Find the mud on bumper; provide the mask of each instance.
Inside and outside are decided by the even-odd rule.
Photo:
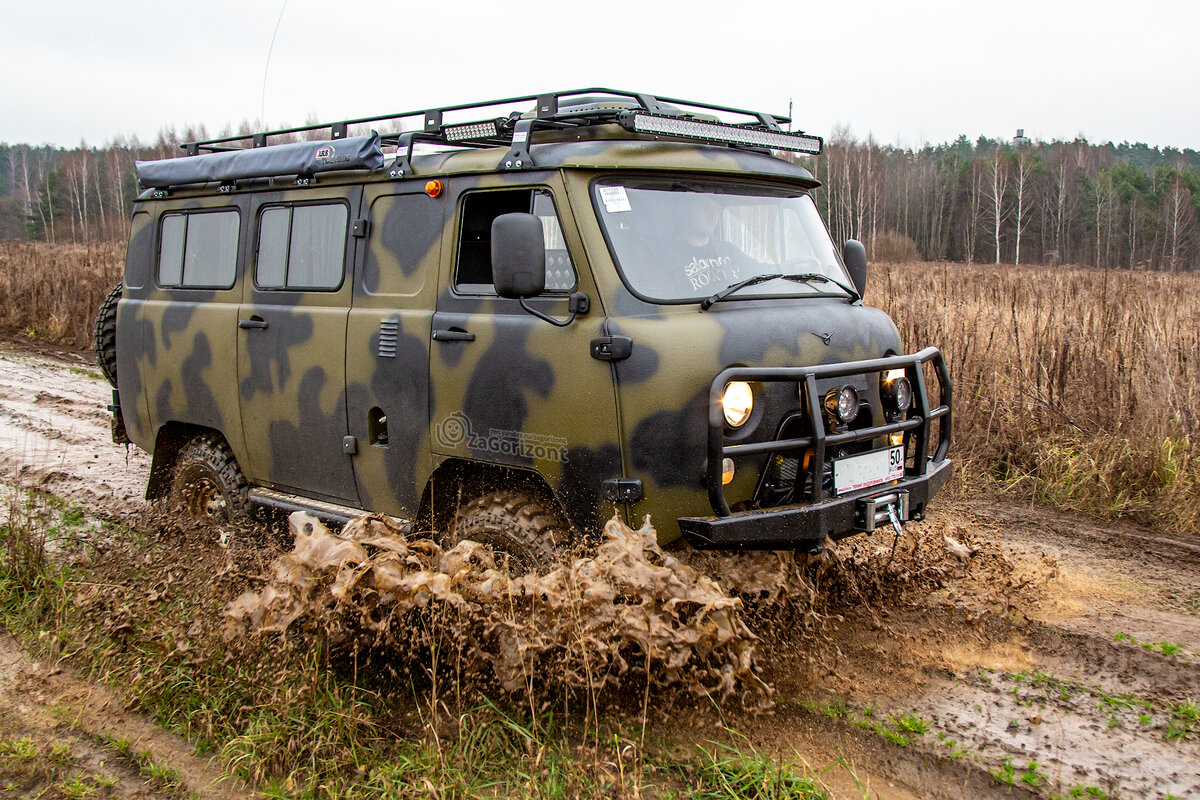
[[[678,518],[678,523],[685,538],[696,548],[808,549],[828,537],[841,538],[856,531],[873,530],[880,519],[890,519],[887,512],[906,510],[902,519],[920,519],[927,503],[951,476],[952,464],[947,457],[951,433],[951,383],[942,353],[932,346],[914,354],[801,368],[729,368],[717,375],[710,386],[706,485],[714,516]],[[731,380],[798,382],[803,388],[811,436],[742,444],[727,444],[721,400],[725,385]],[[913,387],[914,404],[903,418],[863,430],[827,432],[817,390],[817,380],[883,372],[902,368]],[[811,466],[810,485],[816,489],[810,503],[732,512],[723,492],[722,467],[725,458],[789,451],[809,453]],[[833,496],[822,480],[826,450],[837,446],[903,433],[915,454],[902,479],[842,496]],[[939,393],[938,404],[932,405],[922,368],[928,363],[936,371]],[[939,421],[937,442],[931,442],[932,422]],[[926,457],[931,443],[935,452]]]
[[[952,461],[946,459],[930,466],[925,475],[908,477],[888,486],[876,487],[856,494],[809,504],[732,513],[728,516],[688,517],[677,519],[684,537],[694,547],[705,549],[807,549],[830,537],[836,539],[864,529],[863,509],[867,501],[906,492],[910,519],[921,519],[926,504],[947,482],[952,472]]]

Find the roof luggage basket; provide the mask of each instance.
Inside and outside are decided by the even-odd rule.
[[[230,181],[261,176],[271,165],[287,167],[290,162],[231,155],[262,149],[334,146],[337,151],[357,140],[377,139],[379,145],[395,146],[398,154],[389,168],[390,178],[412,177],[412,148],[418,143],[464,148],[507,148],[496,169],[517,171],[535,166],[529,147],[534,132],[615,124],[638,136],[679,139],[762,151],[774,149],[816,155],[824,149],[821,137],[782,129],[791,118],[744,109],[606,88],[589,88],[499,99],[221,137],[181,144],[187,156],[209,159],[214,157],[239,167],[221,170],[220,179]],[[146,177],[139,168],[139,179],[145,187],[175,186],[210,181],[211,169],[149,170]],[[389,122],[411,130],[351,138],[350,128]],[[326,164],[324,169],[379,169],[378,159],[367,155],[354,143],[363,157],[336,164]],[[270,139],[326,131],[327,140],[271,144]],[[470,111],[481,111],[481,118],[463,122],[447,120],[447,115],[461,116]],[[732,115],[736,121],[722,120]]]

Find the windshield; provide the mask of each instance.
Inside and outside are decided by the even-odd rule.
[[[710,180],[628,178],[594,183],[593,200],[617,265],[631,291],[645,299],[669,303],[698,302],[729,286],[759,275],[815,273],[847,286],[852,286],[811,197],[800,191]],[[774,278],[741,290],[729,299],[785,295],[833,294],[846,297],[847,293],[833,283],[805,283]]]

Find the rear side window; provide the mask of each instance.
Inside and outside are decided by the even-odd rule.
[[[158,259],[158,281],[160,285],[170,287],[227,289],[232,287],[235,279],[239,241],[240,215],[236,208],[212,212],[193,212],[164,214],[162,218]]]
[[[255,279],[259,289],[335,290],[341,286],[344,272],[348,209],[343,203],[293,206],[274,206],[264,209],[260,217]]]
[[[465,293],[482,294],[494,294],[491,261],[491,225],[495,218],[506,213],[532,213],[537,216],[543,227],[545,251],[546,293],[570,293],[577,284],[576,273],[564,239],[561,226],[552,197],[548,191],[535,189],[488,191],[469,194],[464,197],[457,266],[455,277],[455,288]]]

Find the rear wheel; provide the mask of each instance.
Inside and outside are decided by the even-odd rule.
[[[206,435],[191,440],[183,449],[176,460],[171,496],[191,517],[214,522],[228,522],[248,510],[246,496],[248,484],[228,446],[216,436]]]
[[[569,529],[556,505],[524,492],[504,490],[483,495],[460,509],[455,517],[454,541],[471,540],[488,545],[501,557],[507,557],[512,565],[524,571],[550,569],[565,550],[569,537]]]
[[[116,334],[117,306],[123,294],[123,282],[115,285],[106,296],[100,307],[94,326],[93,344],[99,365],[105,376],[113,387],[117,388]]]

